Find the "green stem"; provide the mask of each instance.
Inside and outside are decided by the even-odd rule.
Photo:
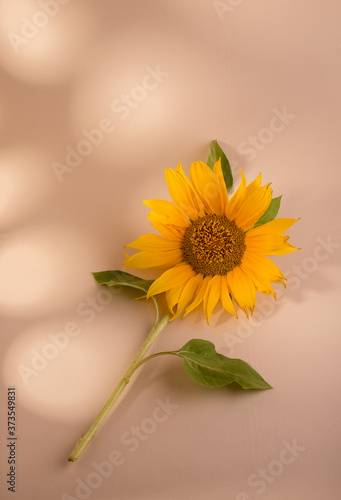
[[[158,352],[148,356],[148,357],[143,358],[138,364],[136,367],[137,368],[139,367],[146,362],[156,357],[166,355],[173,355],[181,357],[179,354],[174,351],[161,351],[163,352]]]
[[[97,430],[104,420],[130,380],[131,376],[142,363],[143,358],[146,353],[159,334],[169,321],[171,315],[168,311],[158,323],[154,324],[148,336],[135,357],[129,366],[127,370],[96,419],[84,436],[79,439],[75,447],[69,456],[68,460],[73,462],[77,460],[94,436]]]

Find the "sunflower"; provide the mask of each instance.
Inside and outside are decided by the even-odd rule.
[[[166,180],[173,202],[156,199],[143,202],[151,211],[147,218],[159,234],[146,234],[126,246],[140,251],[127,258],[124,266],[131,268],[141,268],[166,269],[161,276],[152,283],[148,291],[147,297],[165,292],[167,303],[173,319],[185,310],[184,317],[202,303],[208,324],[214,308],[219,301],[226,310],[237,317],[236,304],[247,316],[254,311],[257,291],[277,297],[270,282],[285,284],[285,277],[278,268],[267,256],[286,254],[297,250],[283,234],[297,219],[279,218],[254,227],[256,223],[268,208],[272,199],[272,190],[269,184],[261,187],[261,174],[247,186],[245,175],[241,172],[242,179],[239,188],[229,200],[220,159],[212,169],[202,161],[191,164],[189,181],[180,164],[175,170],[167,168],[165,172]]]

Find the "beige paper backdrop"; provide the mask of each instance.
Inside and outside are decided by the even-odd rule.
[[[340,498],[340,252],[340,170],[341,4],[337,1],[166,0],[131,1],[87,0],[1,0],[0,5],[0,188],[1,440],[0,445],[1,499],[32,500],[108,499],[135,500],[213,499],[218,500],[336,500]],[[153,323],[153,305],[134,301],[129,294],[111,293],[96,286],[90,271],[122,268],[124,245],[150,230],[143,198],[169,198],[163,170],[181,163],[187,173],[192,160],[205,160],[210,140],[217,139],[230,159],[237,185],[242,168],[249,183],[262,171],[264,182],[272,182],[275,197],[283,194],[280,216],[302,218],[290,231],[291,243],[302,248],[299,252],[274,259],[288,278],[288,286],[277,302],[259,294],[253,320],[231,318],[217,308],[208,327],[200,311],[169,325],[154,350],[176,350],[192,337],[212,340],[222,354],[247,360],[273,385],[273,391],[247,392],[226,389],[208,390],[187,379],[180,359],[160,358],[146,365],[78,463],[67,463],[68,454],[95,417]],[[7,490],[10,450],[7,428],[7,388],[16,389],[16,494]]]

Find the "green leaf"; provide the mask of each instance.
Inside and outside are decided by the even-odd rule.
[[[253,228],[255,228],[275,219],[278,213],[280,206],[282,196],[278,196],[280,197],[273,198],[268,208],[262,215],[254,225]]]
[[[153,280],[146,280],[125,272],[117,270],[108,270],[110,271],[98,272],[92,273],[94,277],[98,284],[102,285],[106,285],[110,287],[116,287],[125,286],[130,287],[141,290],[147,292],[149,288],[153,282]]]
[[[174,354],[183,358],[185,370],[194,381],[204,386],[211,387],[220,387],[235,382],[244,389],[268,389],[272,387],[247,363],[239,359],[232,359],[216,352],[214,344],[208,341],[200,339],[192,339],[180,349],[176,351],[168,352],[170,354]]]
[[[231,168],[228,159],[216,140],[212,140],[210,144],[209,154],[207,164],[213,171],[214,165],[220,158],[221,162],[222,170],[228,194],[232,190],[233,184],[233,178]]]

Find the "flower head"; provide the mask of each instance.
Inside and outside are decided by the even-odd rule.
[[[288,237],[281,234],[297,221],[295,219],[279,218],[255,227],[256,223],[268,208],[272,199],[272,190],[269,184],[261,187],[261,174],[247,187],[244,173],[239,188],[229,200],[220,160],[215,163],[213,170],[201,161],[191,164],[189,181],[180,164],[175,170],[167,168],[165,172],[167,183],[173,202],[156,199],[143,202],[151,209],[148,217],[152,225],[160,234],[146,234],[126,246],[141,251],[127,258],[124,266],[132,268],[149,268],[166,269],[160,277],[153,282],[148,291],[147,297],[165,292],[168,306],[175,319],[185,309],[184,316],[202,303],[208,323],[218,300],[228,312],[236,316],[235,303],[247,314],[254,311],[257,291],[276,297],[270,282],[285,284],[285,277],[278,268],[267,256],[287,254],[298,249],[287,242]]]

